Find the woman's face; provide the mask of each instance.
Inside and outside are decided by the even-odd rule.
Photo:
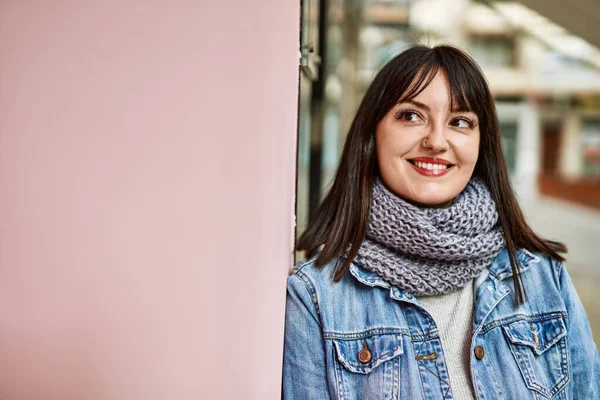
[[[428,86],[418,95],[410,100],[394,105],[379,123],[376,129],[376,144],[379,169],[384,183],[399,196],[413,203],[428,207],[448,207],[452,201],[466,186],[472,175],[478,158],[480,137],[479,122],[476,113],[463,110],[451,110],[450,88],[445,73],[440,70]]]

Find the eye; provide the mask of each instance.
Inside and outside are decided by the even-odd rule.
[[[418,112],[411,110],[405,110],[401,111],[398,111],[395,116],[396,119],[408,122],[418,122],[421,118],[420,114]]]
[[[455,127],[463,129],[466,128],[473,128],[474,125],[472,121],[468,119],[463,117],[459,117],[452,120],[450,124]]]

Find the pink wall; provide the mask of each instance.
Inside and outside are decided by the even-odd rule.
[[[35,399],[170,399],[275,399],[279,396],[286,275],[291,259],[297,89],[298,3],[293,1],[197,1],[34,0],[0,2],[0,400]]]

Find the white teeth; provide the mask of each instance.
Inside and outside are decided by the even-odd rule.
[[[430,170],[434,170],[434,171],[446,169],[448,168],[448,166],[444,164],[438,164],[426,163],[418,161],[413,162],[418,168]]]

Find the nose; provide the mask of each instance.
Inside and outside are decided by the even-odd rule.
[[[431,128],[426,136],[423,140],[422,145],[435,153],[439,153],[444,152],[448,150],[449,146],[446,136],[445,127],[443,124],[432,124]]]

